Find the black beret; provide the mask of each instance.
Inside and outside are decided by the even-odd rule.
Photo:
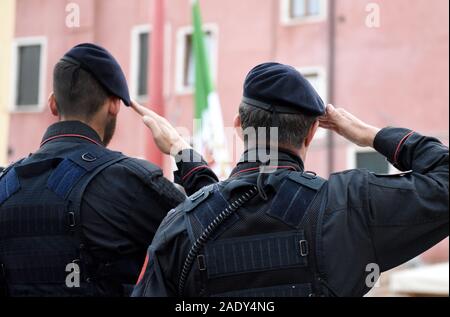
[[[321,98],[309,82],[294,68],[290,66],[277,63],[264,63],[253,68],[247,76],[244,85],[243,102],[249,105],[262,109],[283,114],[303,114],[315,116],[321,116],[325,114],[325,105]]]
[[[83,69],[93,75],[108,92],[122,100],[126,106],[131,106],[131,100],[125,75],[115,58],[105,49],[97,45],[88,43],[82,44],[76,46],[66,53],[62,60],[68,62],[79,65]]]

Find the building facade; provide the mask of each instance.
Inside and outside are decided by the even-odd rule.
[[[335,16],[333,72],[330,67],[329,15],[330,3],[325,0],[202,0],[201,3],[211,67],[221,101],[226,126],[231,126],[242,94],[242,83],[248,70],[260,62],[277,61],[293,65],[309,78],[326,101],[331,97],[336,105],[345,107],[368,122],[380,126],[393,125],[410,127],[448,142],[448,0],[403,0],[391,1],[339,0],[334,3]],[[148,99],[149,46],[152,32],[152,0],[79,0],[75,1],[33,0],[17,0],[14,38],[11,63],[2,63],[3,70],[12,64],[9,81],[12,85],[6,85],[9,99],[8,105],[11,121],[8,140],[9,150],[8,160],[12,161],[35,150],[46,127],[55,121],[46,107],[46,99],[52,89],[52,70],[54,65],[69,48],[81,42],[95,42],[107,48],[117,57],[127,76],[133,97],[145,104]],[[166,0],[165,63],[164,67],[165,115],[174,125],[192,130],[194,66],[191,37],[192,36],[190,0]],[[145,157],[147,131],[132,112],[124,108],[120,115],[117,135],[111,146],[133,156]],[[333,170],[365,166],[381,170],[388,168],[375,155],[352,146],[338,137],[334,146],[335,162]],[[318,135],[307,167],[327,176],[327,135],[322,131]],[[170,161],[166,162],[166,170],[170,170]],[[233,158],[239,155],[239,149],[234,154]]]
[[[311,81],[325,100],[346,108],[367,122],[382,127],[390,125],[409,127],[422,133],[435,136],[448,144],[449,87],[449,2],[445,0],[333,0],[200,0],[211,67],[222,105],[225,126],[231,127],[242,96],[242,84],[246,74],[253,66],[266,61],[278,61],[295,66]],[[133,97],[145,104],[148,100],[149,60],[153,12],[152,0],[16,0],[14,38],[10,64],[6,58],[2,60],[2,75],[11,66],[10,86],[1,81],[3,106],[6,95],[10,96],[8,106],[11,121],[7,133],[4,121],[0,123],[1,139],[8,135],[8,161],[13,161],[37,149],[45,129],[56,120],[46,106],[46,100],[52,89],[52,69],[65,52],[78,43],[93,42],[106,47],[119,61],[127,76]],[[166,0],[166,10],[164,78],[164,114],[171,123],[192,132],[193,120],[193,96],[194,62],[192,52],[191,8],[189,0]],[[332,171],[362,167],[381,172],[393,171],[386,161],[371,150],[359,148],[336,136],[333,143],[333,165],[329,161],[329,142],[326,131],[319,131],[305,167],[325,177]],[[119,118],[116,136],[110,146],[131,156],[145,157],[149,133],[140,120],[130,109],[123,108]],[[233,162],[238,158],[243,146],[231,136],[228,141]],[[166,158],[164,169],[169,178],[173,166],[170,160]],[[0,32],[5,31],[3,20]]]
[[[2,22],[2,26],[0,29],[0,65],[2,65],[0,68],[0,166],[6,166],[8,162],[9,120],[9,109],[10,95],[12,91],[11,82],[9,76],[10,70],[6,65],[11,65],[12,59],[12,51],[11,49],[14,35],[15,15],[15,0],[6,0],[0,2],[0,18]]]

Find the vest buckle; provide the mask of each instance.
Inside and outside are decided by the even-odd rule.
[[[200,271],[206,271],[206,265],[205,256],[203,255],[199,255],[197,258],[198,266]]]
[[[300,254],[302,257],[306,257],[309,253],[309,249],[308,242],[307,240],[300,240],[299,244],[300,248]]]
[[[75,213],[73,212],[69,212],[68,215],[68,220],[69,226],[70,228],[74,228],[76,225]]]
[[[97,158],[93,155],[90,153],[87,153],[83,154],[81,158],[85,161],[88,162],[93,162],[97,160]]]

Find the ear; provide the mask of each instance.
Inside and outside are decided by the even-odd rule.
[[[116,116],[119,114],[121,106],[121,99],[114,97],[110,97],[108,103],[108,114],[115,117]]]
[[[236,114],[235,119],[234,117],[233,124],[234,128],[236,131],[240,139],[243,140],[243,132],[241,123],[241,119],[239,115],[240,114]]]
[[[52,114],[53,115],[58,117],[60,116],[58,110],[55,96],[53,92],[52,92],[49,97],[48,100],[48,106]]]
[[[311,127],[309,130],[307,135],[305,139],[304,145],[306,148],[310,146],[319,126],[319,121],[317,120]]]

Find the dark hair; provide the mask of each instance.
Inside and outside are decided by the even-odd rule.
[[[61,116],[68,116],[88,120],[97,113],[111,95],[107,91],[90,73],[69,62],[63,61],[59,61],[54,68],[53,81],[53,88],[56,100],[57,108]]]
[[[273,115],[271,112],[254,107],[242,102],[239,109],[239,112],[241,120],[241,126],[244,131],[249,128],[254,128],[258,133],[258,128],[266,128],[266,144],[270,144],[270,127],[278,127],[278,144],[297,148],[301,147],[306,137],[309,130],[318,117],[299,114],[277,114],[278,118],[273,121]],[[244,142],[248,145],[248,139]]]

